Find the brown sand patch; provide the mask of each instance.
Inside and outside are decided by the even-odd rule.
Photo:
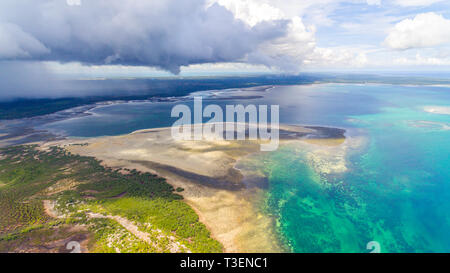
[[[72,153],[87,156],[93,156],[102,161],[107,167],[134,169],[145,172],[151,172],[167,178],[168,182],[174,186],[184,188],[182,194],[187,202],[197,213],[202,221],[209,229],[213,237],[223,244],[226,252],[279,252],[283,251],[277,240],[274,230],[274,219],[261,213],[258,205],[264,191],[258,187],[247,188],[242,181],[243,175],[233,167],[239,159],[247,155],[260,152],[260,141],[214,141],[210,140],[188,141],[176,141],[171,136],[170,127],[138,131],[126,136],[102,137],[82,141],[89,146],[67,145],[77,143],[74,139],[58,143]],[[281,144],[295,142],[300,143],[304,146],[324,147],[331,150],[342,142],[343,134],[342,130],[314,127],[306,128],[298,126],[281,127],[280,138]],[[312,138],[321,138],[311,146]],[[326,137],[340,139],[327,141]],[[321,163],[317,158],[312,161]],[[339,168],[332,171],[343,171]]]
[[[50,200],[44,200],[43,203],[46,214],[53,218],[60,218],[60,217],[56,211],[54,207],[55,207],[55,202]]]

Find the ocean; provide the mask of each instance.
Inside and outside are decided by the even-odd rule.
[[[288,251],[295,252],[370,252],[374,243],[379,246],[381,252],[450,252],[450,114],[435,109],[450,109],[450,86],[413,86],[382,84],[319,84],[314,85],[284,86],[247,90],[203,91],[183,98],[154,102],[133,102],[102,105],[89,110],[89,114],[47,123],[40,123],[38,128],[61,133],[74,137],[89,137],[126,134],[140,129],[170,126],[176,119],[170,117],[170,111],[175,104],[182,103],[192,106],[192,95],[202,95],[206,99],[204,104],[263,104],[280,106],[280,123],[304,125],[327,126],[345,129],[348,140],[363,139],[362,144],[346,151],[343,157],[346,163],[346,171],[322,173],[310,162],[310,152],[292,144],[282,145],[277,151],[253,155],[240,164],[247,164],[247,168],[257,168],[267,176],[268,184],[261,209],[276,220],[276,232]]]

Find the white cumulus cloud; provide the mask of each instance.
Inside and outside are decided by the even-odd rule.
[[[433,4],[436,3],[445,1],[443,0],[395,0],[394,3],[400,6],[408,7],[410,6],[414,7],[415,6],[428,6]]]
[[[450,43],[450,21],[441,15],[431,12],[416,15],[413,19],[406,19],[396,24],[394,28],[391,29],[385,41],[386,45],[393,49],[403,50],[413,48],[420,48],[437,46]]]
[[[367,0],[367,4],[370,5],[381,5],[381,0]]]
[[[247,55],[246,62],[254,64],[262,64],[281,71],[293,73],[299,73],[303,68],[313,67],[340,66],[338,65],[350,66],[359,66],[367,61],[364,53],[338,48],[322,48],[317,46],[316,37],[316,26],[312,25],[306,25],[300,14],[306,14],[305,9],[315,5],[323,6],[330,5],[333,1],[327,0],[307,1],[279,0],[275,1],[259,0],[210,0],[210,3],[218,3],[224,6],[234,14],[237,18],[246,22],[250,25],[254,25],[265,20],[289,20],[285,36],[266,41],[257,47],[259,48]],[[319,10],[324,11],[321,7]],[[373,3],[380,2],[378,0]]]

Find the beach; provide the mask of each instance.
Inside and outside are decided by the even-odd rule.
[[[448,92],[442,92],[442,87],[419,87],[384,85],[323,84],[308,86],[277,86],[265,92],[257,92],[265,98],[223,100],[217,97],[207,103],[216,103],[224,108],[228,104],[280,105],[280,142],[277,151],[262,152],[258,141],[222,141],[214,140],[180,141],[172,139],[169,128],[175,120],[170,118],[171,108],[181,102],[137,102],[121,103],[92,108],[89,114],[76,115],[60,120],[53,116],[0,122],[0,147],[34,142],[44,149],[55,145],[75,154],[91,156],[103,161],[103,165],[112,167],[111,172],[121,170],[125,176],[133,169],[159,175],[172,185],[174,193],[184,196],[182,203],[196,214],[220,245],[212,248],[204,247],[201,251],[250,252],[366,252],[367,242],[377,241],[382,245],[382,252],[419,252],[448,251],[448,233],[430,232],[426,223],[436,223],[432,230],[448,230],[449,193],[448,148],[449,117],[442,102],[448,100]],[[105,199],[103,193],[83,191],[83,185],[79,183],[81,192],[89,204],[94,201],[94,197],[109,203],[120,203],[116,207],[124,209],[131,196],[121,189]],[[57,194],[62,190],[75,190],[69,177],[51,191]],[[109,211],[107,216],[127,216],[124,211]],[[193,106],[187,97],[183,103]],[[410,94],[420,99],[408,100]],[[164,206],[158,213],[169,211]],[[217,96],[212,90],[210,96]],[[256,95],[235,91],[247,95]]]
[[[135,169],[144,172],[150,172],[165,178],[175,188],[184,188],[181,194],[186,202],[194,209],[216,240],[223,244],[225,252],[283,252],[288,251],[282,243],[275,229],[276,219],[264,213],[261,209],[267,182],[263,174],[257,174],[236,168],[239,162],[248,156],[260,153],[260,141],[245,140],[241,141],[211,140],[183,141],[172,139],[170,128],[140,130],[127,135],[79,139],[69,139],[45,143],[42,147],[57,145],[75,154],[94,157],[102,161],[103,165],[114,168]],[[316,151],[311,153],[311,160],[319,165],[328,155],[340,153],[324,151],[342,146],[345,140],[344,131],[339,129],[316,127],[286,126],[281,125],[280,130],[280,145],[300,145],[314,147]],[[342,158],[335,163],[335,170],[342,171],[345,167]],[[329,159],[327,165],[333,165]]]

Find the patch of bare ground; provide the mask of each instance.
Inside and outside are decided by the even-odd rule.
[[[89,253],[89,243],[92,237],[85,226],[78,225],[74,226],[67,225],[65,226],[51,229],[45,232],[33,234],[28,238],[26,238],[14,247],[14,252],[21,253],[68,253],[72,252]],[[71,246],[75,244],[75,248]]]
[[[91,218],[107,218],[115,221],[128,231],[139,239],[151,245],[157,249],[160,248],[157,242],[153,241],[150,234],[146,232],[141,231],[138,226],[134,223],[123,217],[110,215],[105,215],[98,213],[94,213],[90,212],[86,215]],[[172,253],[186,252],[187,247],[177,242],[175,237],[165,235],[162,231],[157,229],[152,230],[158,233],[157,238],[161,239],[164,237],[169,240],[169,251]],[[189,253],[191,252],[187,251]]]
[[[48,215],[53,218],[61,218],[61,217],[57,212],[55,209],[55,201],[49,200],[44,200],[43,203],[44,209],[47,215]]]
[[[46,189],[45,192],[46,195],[49,196],[62,192],[75,189],[80,183],[72,179],[61,179],[55,184]]]

